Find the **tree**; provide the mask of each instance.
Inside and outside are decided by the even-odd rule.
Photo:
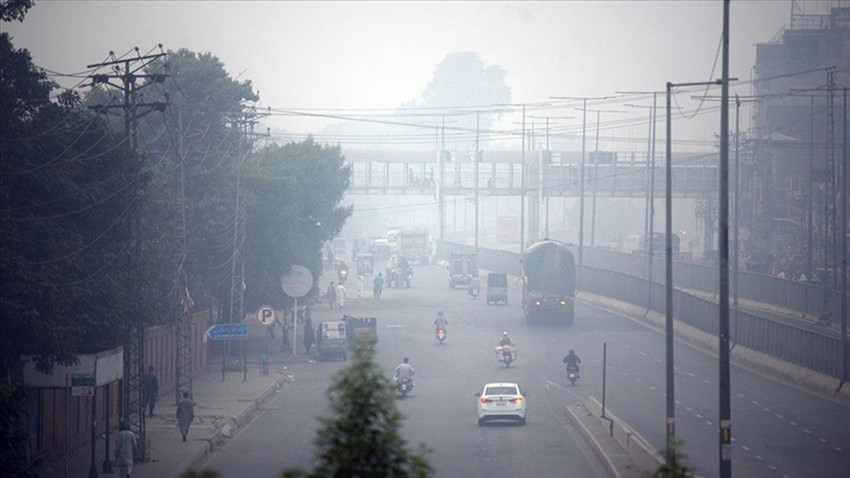
[[[73,364],[78,353],[98,351],[120,344],[128,329],[122,311],[128,307],[126,290],[121,286],[127,282],[126,260],[128,239],[126,213],[132,203],[126,174],[134,162],[122,139],[103,120],[83,110],[78,96],[70,92],[62,93],[56,103],[49,99],[55,84],[34,67],[28,51],[15,49],[8,34],[0,32],[0,230],[4,231],[0,247],[0,316],[4,322],[0,345],[0,432],[3,442],[0,455],[0,476],[23,476],[30,473],[26,445],[28,399],[23,381],[24,358],[30,356],[39,370],[49,373],[55,364]],[[2,20],[21,18],[28,2],[3,3]],[[5,10],[11,4],[24,5],[17,14]]]
[[[412,141],[419,149],[423,137],[432,138],[436,122],[440,122],[442,116],[450,117],[452,131],[462,130],[462,141],[473,144],[476,130],[476,111],[480,111],[478,128],[485,133],[501,114],[493,111],[492,104],[510,104],[512,94],[506,83],[507,70],[497,65],[485,65],[479,53],[471,51],[449,53],[436,67],[431,79],[426,85],[419,98],[402,103],[395,112],[396,118],[388,120],[384,118],[362,118],[357,122],[336,123],[325,127],[324,134],[343,134],[348,136],[381,137],[388,148],[397,149],[406,142]],[[487,135],[483,135],[480,140],[485,144]],[[423,116],[423,109],[432,117]],[[380,148],[381,144],[372,147]]]
[[[362,346],[355,350],[351,364],[339,372],[333,379],[327,395],[334,416],[320,418],[321,425],[316,438],[318,464],[310,476],[327,477],[359,476],[364,477],[425,477],[430,475],[430,468],[424,456],[424,444],[417,455],[407,450],[405,441],[400,433],[402,417],[396,406],[397,393],[392,382],[374,362],[372,349]],[[299,476],[295,473],[281,476]]]
[[[247,214],[245,249],[246,303],[250,309],[269,302],[275,303],[274,298],[280,298],[282,308],[287,306],[280,289],[280,276],[288,272],[293,264],[304,265],[317,279],[321,272],[321,244],[336,235],[352,212],[351,207],[338,207],[349,185],[350,171],[338,146],[322,146],[309,137],[305,141],[281,146],[274,144],[258,155],[257,166],[245,179],[245,185],[250,195]]]
[[[508,104],[511,100],[510,88],[504,83],[508,72],[503,67],[496,65],[485,65],[479,53],[471,51],[450,53],[438,64],[431,79],[421,94],[422,102],[410,106],[438,109],[444,108],[448,111],[461,109],[468,114],[456,119],[455,127],[460,127],[474,133],[476,127],[476,110],[484,110],[479,116],[478,128],[482,131],[488,130],[498,114],[489,112],[494,104]]]

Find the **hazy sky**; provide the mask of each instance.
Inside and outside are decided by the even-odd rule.
[[[278,108],[395,108],[405,101],[418,99],[438,64],[447,54],[459,51],[478,51],[485,63],[505,67],[514,103],[546,101],[550,96],[599,96],[627,90],[663,90],[666,82],[708,81],[718,51],[722,25],[722,1],[624,1],[421,2],[123,1],[37,1],[23,23],[3,24],[17,47],[29,49],[37,66],[64,73],[83,72],[86,65],[103,61],[111,50],[118,56],[137,46],[144,55],[161,42],[166,50],[185,48],[198,52],[210,52],[220,59],[231,76],[251,80],[261,97],[260,106]],[[755,57],[755,43],[767,42],[790,20],[791,0],[731,2],[731,75],[748,80]],[[318,130],[323,124],[298,118],[274,118],[272,126],[302,133]],[[719,61],[714,76],[720,77]]]

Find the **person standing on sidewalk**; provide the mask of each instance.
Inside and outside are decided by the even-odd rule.
[[[339,305],[339,310],[343,310],[342,309],[344,305],[347,293],[345,287],[342,283],[338,283],[336,287],[336,298]]]
[[[182,441],[187,441],[187,436],[190,425],[194,418],[194,403],[189,398],[189,392],[185,391],[183,393],[183,397],[178,404],[176,414],[178,421],[178,427],[182,435]]]
[[[154,371],[153,365],[150,365],[147,372],[144,377],[143,382],[144,405],[146,405],[149,411],[149,416],[153,416],[156,401],[158,398],[158,379]]]
[[[307,318],[304,329],[303,341],[307,356],[309,355],[313,344],[315,340],[315,332],[312,326],[311,320]]]
[[[133,461],[133,451],[136,447],[136,439],[134,434],[130,429],[127,423],[121,422],[119,426],[119,432],[116,438],[114,454],[121,478],[130,478],[132,473]]]
[[[334,282],[332,280],[328,287],[326,292],[326,296],[328,301],[330,310],[333,310],[336,299],[336,290],[334,286]]]

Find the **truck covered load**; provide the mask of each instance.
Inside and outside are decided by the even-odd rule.
[[[526,250],[523,257],[523,274],[524,278],[523,295],[523,306],[526,318],[529,322],[538,318],[558,318],[572,324],[574,317],[574,306],[576,287],[576,268],[573,254],[565,244],[557,241],[546,240],[535,243]]]

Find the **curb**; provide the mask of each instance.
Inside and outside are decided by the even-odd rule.
[[[565,415],[579,431],[585,439],[591,446],[599,458],[601,459],[609,474],[613,478],[621,478],[621,475],[614,464],[606,451],[587,427],[577,413],[582,413],[593,416],[581,403],[577,405],[569,406],[565,406]]]
[[[237,430],[249,421],[262,404],[268,400],[283,386],[287,383],[288,379],[287,375],[281,375],[274,383],[265,390],[255,399],[248,403],[245,409],[240,412],[234,417],[227,417],[234,423]],[[190,471],[194,469],[199,462],[208,454],[212,452],[225,441],[225,437],[220,428],[217,428],[211,437],[200,441],[205,442],[205,446],[199,449],[192,454],[189,459],[185,460],[186,465],[182,466],[180,471],[177,476],[183,476]]]

